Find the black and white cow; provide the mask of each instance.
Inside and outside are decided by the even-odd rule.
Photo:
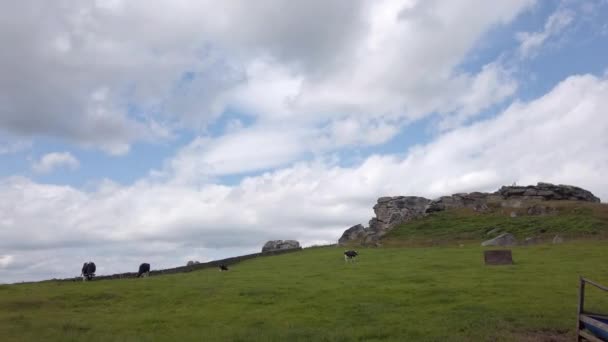
[[[348,250],[344,252],[344,254],[345,262],[352,261],[350,262],[354,262],[354,258],[358,255],[357,251],[353,250]]]
[[[82,267],[81,274],[83,281],[90,280],[88,281],[92,280],[95,275],[96,267],[95,263],[90,261],[91,262],[85,262]]]
[[[144,277],[148,277],[150,272],[150,264],[148,263],[142,263],[139,267],[138,273],[137,276],[138,278],[143,276]]]
[[[220,272],[227,271],[228,271],[228,266],[224,264],[220,264],[219,267]]]

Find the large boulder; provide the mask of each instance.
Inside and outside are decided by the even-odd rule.
[[[478,211],[485,211],[489,209],[488,204],[495,204],[502,207],[513,208],[528,208],[528,215],[545,215],[555,213],[556,209],[548,206],[537,204],[540,201],[562,200],[596,202],[600,203],[600,199],[587,190],[578,187],[567,185],[557,185],[540,182],[536,185],[522,186],[504,186],[494,193],[486,193],[478,192],[454,194],[450,196],[443,196],[430,202],[425,212],[428,213],[458,208],[468,208]]]
[[[492,236],[497,234],[501,232],[502,228],[498,227],[489,227],[491,228],[486,228],[490,230],[486,232],[487,237],[488,236]]]
[[[424,215],[427,207],[431,201],[423,197],[409,196],[399,196],[395,197],[382,197],[378,199],[377,204],[373,207],[376,217],[372,218],[369,223],[369,230],[374,234],[378,234],[382,235],[387,231],[400,224],[402,224]]]
[[[481,243],[481,246],[512,246],[517,245],[517,241],[516,239],[512,234],[508,233],[504,233],[492,239],[488,240],[487,240]]]
[[[478,211],[485,211],[489,209],[487,205],[490,194],[478,192],[474,192],[472,193],[460,193],[449,196],[443,196],[436,200],[430,202],[426,210],[427,213],[458,208],[469,208]]]
[[[536,237],[537,236],[534,236],[530,237],[526,237],[523,242],[523,245],[533,245],[537,244],[541,242],[540,238]]]
[[[360,224],[351,227],[346,230],[343,234],[338,241],[338,245],[345,245],[354,242],[362,242],[368,234],[368,231]]]
[[[273,240],[266,242],[262,249],[262,252],[267,252],[279,250],[291,249],[295,248],[299,248],[301,247],[298,241],[294,240]]]
[[[538,200],[542,201],[547,200],[559,200],[582,201],[595,202],[599,203],[600,199],[587,190],[577,187],[569,185],[556,185],[549,183],[540,182],[535,186],[502,186],[495,194],[501,195],[503,199],[513,199],[513,198],[525,200]]]

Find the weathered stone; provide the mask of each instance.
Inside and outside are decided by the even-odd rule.
[[[487,240],[481,243],[481,246],[510,246],[517,245],[517,241],[516,239],[512,234],[508,233],[503,233],[493,239]]]
[[[298,241],[294,240],[272,240],[265,243],[265,244],[262,249],[262,252],[267,252],[280,250],[289,249],[300,248],[300,245]]]
[[[195,265],[201,263],[198,261],[193,261],[191,260],[187,262],[187,266],[190,266]]]
[[[524,240],[523,245],[534,245],[540,243],[540,239],[537,237],[526,237]]]
[[[564,242],[563,238],[558,235],[556,235],[553,240],[553,244],[560,244]]]
[[[369,222],[369,228],[363,228],[364,235],[360,226],[349,233],[345,232],[338,243],[343,243],[344,239],[364,240],[376,240],[390,230],[399,225],[434,212],[459,208],[469,208],[476,211],[483,212],[488,211],[492,208],[503,207],[513,218],[519,214],[538,215],[545,215],[555,213],[556,209],[541,202],[545,201],[566,200],[579,201],[600,202],[600,199],[596,197],[590,192],[581,188],[567,185],[555,185],[548,183],[539,183],[534,186],[504,186],[494,193],[473,192],[469,193],[459,193],[448,196],[444,196],[432,201],[426,198],[410,196],[380,197],[374,207],[375,216]],[[507,208],[518,209],[518,211],[507,211]],[[377,237],[368,239],[369,234]]]
[[[377,247],[381,246],[380,239],[382,235],[374,234],[370,234],[365,237],[362,243],[362,245],[367,246]]]
[[[505,199],[513,197],[522,197],[526,196],[541,200],[569,200],[595,202],[599,203],[600,199],[595,196],[590,192],[578,187],[567,185],[555,185],[548,183],[539,182],[536,186],[502,186],[496,193],[501,195]]]
[[[477,211],[484,211],[488,209],[486,198],[488,194],[477,192],[468,194],[464,193],[454,194],[451,196],[444,196],[434,201],[431,201],[427,207],[426,213],[429,213],[457,208],[470,208]]]
[[[343,245],[354,242],[362,242],[368,234],[367,230],[360,224],[351,227],[346,230],[340,238],[338,242],[339,245]]]
[[[399,196],[395,197],[383,197],[379,199],[377,204],[373,207],[376,217],[370,220],[370,230],[372,233],[388,231],[396,226],[410,221],[413,219],[423,216],[430,201],[426,198],[410,196]]]
[[[499,227],[494,227],[496,228],[491,228],[491,230],[490,230],[485,234],[488,236],[492,236],[497,234],[503,229]]]

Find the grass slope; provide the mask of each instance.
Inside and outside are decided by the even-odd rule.
[[[490,236],[486,233],[495,228],[500,228],[502,232],[510,232],[520,239],[531,236],[536,236],[549,241],[557,234],[569,238],[584,238],[603,239],[608,237],[608,204],[560,201],[559,202],[543,202],[543,204],[557,209],[557,213],[541,216],[526,215],[526,209],[508,209],[494,208],[491,212],[481,213],[468,209],[452,210],[434,213],[424,218],[409,222],[394,229],[387,234],[383,240],[385,245],[433,245],[452,244],[458,241],[476,241],[485,240],[496,235]],[[511,212],[515,212],[517,216],[511,218]]]
[[[462,248],[442,247],[360,249],[360,262],[345,265],[340,248],[330,247],[309,249],[296,253],[247,261],[234,266],[229,273],[210,270],[141,279],[130,279],[84,283],[56,282],[0,286],[0,335],[2,341],[299,341],[539,341],[548,336],[572,341],[576,315],[578,274],[582,274],[601,283],[608,284],[607,242],[600,241],[513,248],[515,266],[487,267],[482,265],[482,249],[473,245]],[[590,291],[588,297],[592,309],[608,311],[608,296]]]

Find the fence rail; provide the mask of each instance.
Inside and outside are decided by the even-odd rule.
[[[580,277],[579,286],[579,299],[578,308],[577,331],[577,341],[603,342],[608,341],[608,315],[596,313],[586,312],[584,308],[585,300],[585,291],[586,283],[608,293],[608,287],[602,285],[582,277]]]

